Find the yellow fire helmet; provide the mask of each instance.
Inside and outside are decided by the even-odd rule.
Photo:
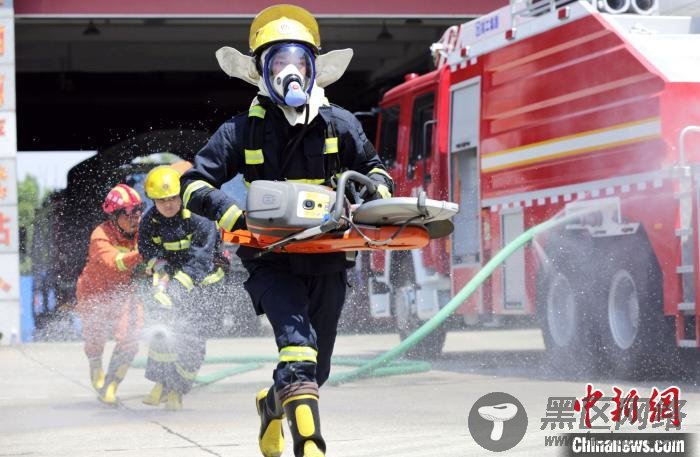
[[[249,45],[252,53],[256,54],[270,44],[283,41],[298,42],[309,45],[317,55],[320,45],[320,36],[317,21],[306,9],[290,4],[278,4],[264,9],[256,16],[251,25],[249,37]]]
[[[179,195],[180,191],[180,173],[170,166],[162,165],[154,168],[147,174],[144,185],[146,194],[150,199],[163,199]]]

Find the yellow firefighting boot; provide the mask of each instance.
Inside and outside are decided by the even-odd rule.
[[[182,410],[183,406],[182,401],[182,394],[174,390],[170,390],[167,395],[167,399],[165,403],[165,409],[171,411],[177,411]]]
[[[142,401],[145,404],[152,406],[157,406],[161,403],[166,401],[167,396],[164,391],[164,387],[162,383],[156,383],[151,390],[149,394],[144,397]]]
[[[100,392],[104,386],[105,382],[105,374],[102,368],[102,363],[101,358],[94,358],[89,359],[90,374],[91,382],[93,387],[96,391]]]
[[[318,405],[318,396],[307,394],[287,398],[284,402],[283,405],[294,444],[294,453],[295,457],[324,457],[326,448],[325,441],[321,435],[320,424],[320,419]]]
[[[284,415],[282,409],[278,407],[279,411],[271,412],[266,400],[269,389],[266,388],[259,391],[256,396],[256,408],[261,421],[259,436],[259,445],[261,452],[264,457],[279,457],[283,453],[284,447],[284,436],[282,426],[282,422]]]
[[[116,406],[118,401],[116,394],[117,388],[124,378],[129,367],[128,363],[117,367],[114,373],[111,371],[115,368],[110,367],[110,370],[107,374],[105,384],[106,385],[100,392],[98,396],[98,400],[106,404]]]
[[[107,384],[105,388],[101,390],[97,398],[101,402],[111,406],[116,406],[118,401],[116,395],[116,391],[119,384],[115,381]]]

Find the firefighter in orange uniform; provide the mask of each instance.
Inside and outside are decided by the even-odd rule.
[[[138,334],[143,322],[143,309],[136,297],[131,279],[135,268],[142,260],[137,250],[137,233],[139,221],[144,206],[138,193],[132,188],[124,184],[118,184],[108,194],[102,206],[108,220],[99,225],[91,234],[87,262],[78,280],[76,290],[77,304],[76,309],[81,319],[83,337],[85,341],[84,349],[89,361],[91,383],[98,392],[98,399],[106,404],[117,405],[116,392],[118,385],[124,378],[130,364],[138,350]],[[105,375],[102,366],[102,356],[107,339],[112,336],[117,342]]]

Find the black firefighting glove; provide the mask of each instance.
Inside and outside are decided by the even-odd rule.
[[[233,231],[240,230],[247,230],[246,217],[246,213],[244,210],[233,225]]]
[[[372,194],[369,194],[365,186],[361,192],[360,191],[360,195],[363,199],[366,202],[380,199],[389,198],[392,196],[390,188],[387,179],[384,175],[377,173],[372,173],[367,176],[375,183],[376,189]]]

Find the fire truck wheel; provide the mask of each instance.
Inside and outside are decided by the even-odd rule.
[[[395,314],[397,326],[401,340],[403,341],[417,329],[421,326],[423,322],[419,320],[414,311],[413,301],[415,300],[414,286],[405,284],[393,290],[393,307]],[[406,353],[407,357],[422,358],[433,358],[439,356],[442,352],[446,336],[446,330],[443,326],[436,329],[424,339]]]
[[[604,298],[600,303],[600,328],[601,339],[609,365],[616,375],[636,379],[665,374],[673,370],[678,359],[675,341],[674,324],[672,318],[665,318],[663,314],[663,297],[661,279],[656,263],[649,253],[640,253],[638,248],[625,251],[619,249],[611,256],[614,260],[605,274],[600,280],[605,286]]]
[[[546,347],[554,370],[567,375],[596,372],[598,368],[596,357],[596,337],[593,333],[594,327],[590,311],[592,295],[577,279],[579,275],[573,274],[571,269],[560,266],[543,272],[539,276],[537,297],[538,303],[538,316]]]

